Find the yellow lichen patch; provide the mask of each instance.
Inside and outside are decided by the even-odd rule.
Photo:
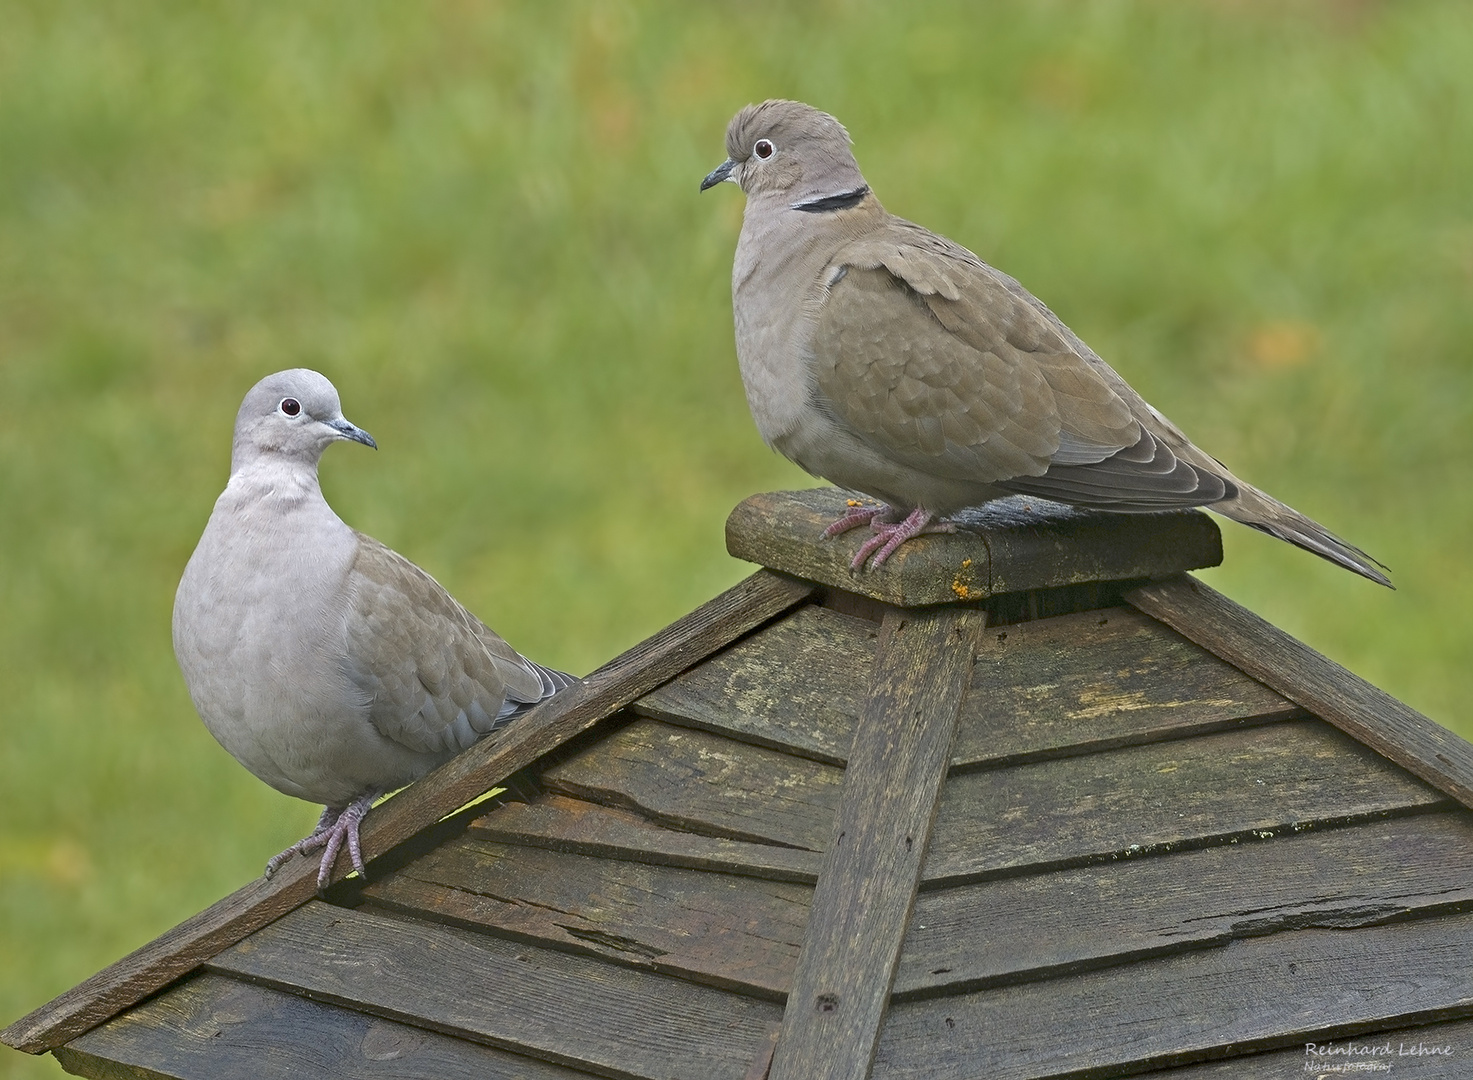
[[[969,557],[962,560],[959,571],[955,576],[951,585],[952,592],[960,599],[965,600],[970,599],[971,589],[971,571],[972,559]]]

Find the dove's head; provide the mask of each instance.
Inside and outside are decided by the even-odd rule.
[[[832,116],[798,101],[770,100],[743,108],[730,122],[726,136],[727,160],[702,181],[702,191],[727,179],[736,183],[750,196],[774,193],[796,205],[839,196],[852,195],[866,186],[853,155],[847,130]]]
[[[261,380],[245,396],[236,419],[232,458],[232,473],[264,456],[299,462],[315,467],[324,449],[334,441],[349,440],[376,448],[374,438],[343,417],[337,391],[326,377],[310,369],[298,368],[275,373]]]

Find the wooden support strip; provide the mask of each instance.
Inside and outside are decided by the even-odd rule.
[[[1473,808],[1473,745],[1192,577],[1184,574],[1138,588],[1126,596],[1130,603],[1333,725],[1465,805]]]
[[[578,956],[441,925],[392,918],[313,901],[209,961],[209,970],[564,1065],[619,1078],[743,1080],[780,1012],[777,1004]]]
[[[966,690],[985,614],[972,608],[888,614],[882,627],[868,696],[862,708],[842,792],[835,837],[825,857],[770,1073],[771,1080],[861,1080],[868,1076],[948,764],[962,697]]]
[[[498,737],[481,742],[371,811],[362,828],[364,854],[370,858],[386,851],[491,789],[499,782],[723,646],[808,598],[811,586],[764,569],[741,582],[532,711]],[[270,879],[260,878],[194,916],[1,1031],[0,1041],[25,1052],[38,1054],[66,1042],[194,969],[200,963],[315,896],[317,858],[297,857]],[[348,863],[340,858],[334,879],[347,875]]]

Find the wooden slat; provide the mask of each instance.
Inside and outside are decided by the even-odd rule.
[[[881,1038],[873,1074],[875,1080],[948,1080],[972,1076],[1003,1080],[1064,1076],[1110,1076],[1215,1056],[1228,1046],[1240,1051],[1298,1045],[1337,1034],[1473,1014],[1473,913],[1356,930],[1306,930],[1236,941],[1222,948],[1188,953],[1074,976],[892,1006]]]
[[[818,852],[681,832],[659,826],[637,813],[550,793],[530,803],[508,803],[470,823],[467,834],[484,839],[542,847],[607,858],[728,873],[813,885],[822,859]]]
[[[1388,1076],[1400,1080],[1466,1080],[1473,1071],[1473,1020],[1457,1020],[1306,1042],[1316,1048],[1312,1054],[1307,1045],[1143,1074],[1141,1080],[1283,1080],[1294,1075],[1309,1080],[1340,1080],[1345,1077]]]
[[[868,1075],[950,755],[959,707],[969,681],[978,638],[986,615],[966,608],[926,612],[887,614],[878,643],[871,682],[850,755],[835,832],[821,871],[770,1071],[771,1080],[861,1080]]]
[[[991,628],[984,634],[954,753],[954,766],[990,765],[1046,755],[1066,748],[1075,753],[1168,738],[1182,738],[1246,721],[1281,720],[1300,713],[1297,706],[1172,631],[1130,609],[1116,607]]]
[[[811,586],[761,570],[537,708],[498,738],[481,742],[371,811],[362,828],[365,857],[379,855],[491,789],[500,781],[738,637],[809,597]],[[40,1053],[69,1040],[198,966],[202,961],[306,901],[316,893],[316,859],[300,857],[289,862],[271,879],[258,879],[103,970],[0,1032],[0,1041],[25,1052]],[[346,859],[338,861],[335,880],[349,872]]]
[[[983,772],[953,775],[945,787],[925,875],[928,882],[949,882],[1124,856],[1238,836],[1359,819],[1440,805],[1443,796],[1325,724],[1312,720],[1287,722]]]
[[[1117,607],[992,628],[981,640],[973,685],[986,691],[969,694],[962,708],[952,766],[969,768],[1197,734],[1249,721],[1264,722],[1303,714],[1296,705],[1151,618],[1129,608]],[[636,711],[674,723],[706,729],[842,766],[846,759],[874,653],[876,623],[809,605],[699,664],[635,703]]]
[[[560,948],[586,952],[629,965],[780,1000],[789,988],[811,901],[810,886],[491,843],[467,837],[449,843],[365,888],[364,895],[375,905]]]
[[[384,1019],[212,974],[198,974],[54,1051],[66,1069],[84,1076],[112,1078],[174,1077],[180,1080],[446,1080],[587,1080],[590,1074]]]
[[[696,666],[635,703],[634,710],[656,718],[733,735],[837,765],[843,765],[850,750],[862,692],[869,681],[879,624],[810,604]]]
[[[1132,604],[1310,711],[1464,804],[1473,808],[1473,745],[1186,574],[1139,588],[1126,596]]]
[[[549,789],[592,801],[636,810],[654,822],[708,835],[819,850],[829,843],[844,771],[814,761],[742,743],[702,731],[673,727],[653,720],[638,720],[541,775]]]
[[[1459,812],[1425,815],[1241,843],[924,892],[918,897],[896,979],[896,995],[934,994],[1020,981],[1167,952],[1209,947],[1232,939],[1307,927],[1357,927],[1417,913],[1424,915],[1473,906],[1473,819]]]
[[[209,969],[431,1029],[578,1068],[627,1077],[697,1077],[703,1080],[743,1080],[779,1011],[775,1004],[666,977],[444,926],[392,919],[312,901],[210,960]]]
[[[1441,795],[1326,725],[1310,719],[1227,731],[1197,737],[951,776],[942,794],[940,816],[922,876],[929,886],[1134,855],[1180,845],[1196,846],[1237,836],[1421,810],[1441,804]],[[843,773],[836,768],[710,735],[641,719],[543,775],[549,786],[573,795],[636,810],[650,821],[693,832],[822,851],[830,841]]]
[[[978,600],[990,595],[1097,582],[1154,577],[1221,563],[1221,537],[1215,522],[1197,510],[1132,516],[1081,510],[1039,500],[1007,498],[951,516],[961,526],[955,533],[927,535],[901,546],[881,568],[852,574],[848,564],[867,534],[857,530],[827,541],[820,539],[825,526],[846,512],[848,493],[834,488],[754,494],[732,511],[726,526],[727,549],[733,556],[902,607]]]

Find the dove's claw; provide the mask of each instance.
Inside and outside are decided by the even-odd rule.
[[[871,570],[879,568],[902,543],[917,536],[929,533],[954,533],[957,527],[951,522],[936,522],[931,512],[917,506],[902,522],[885,522],[873,520],[869,524],[875,534],[860,547],[851,562],[851,571],[858,571],[864,568],[867,559]]]
[[[320,848],[325,848],[319,867],[318,889],[325,889],[330,882],[332,870],[338,855],[346,841],[353,868],[366,880],[366,871],[361,849],[359,826],[379,793],[370,792],[354,800],[347,808],[325,808],[313,833],[272,858],[267,865],[265,873],[268,878],[290,858],[297,854],[310,854]]]

